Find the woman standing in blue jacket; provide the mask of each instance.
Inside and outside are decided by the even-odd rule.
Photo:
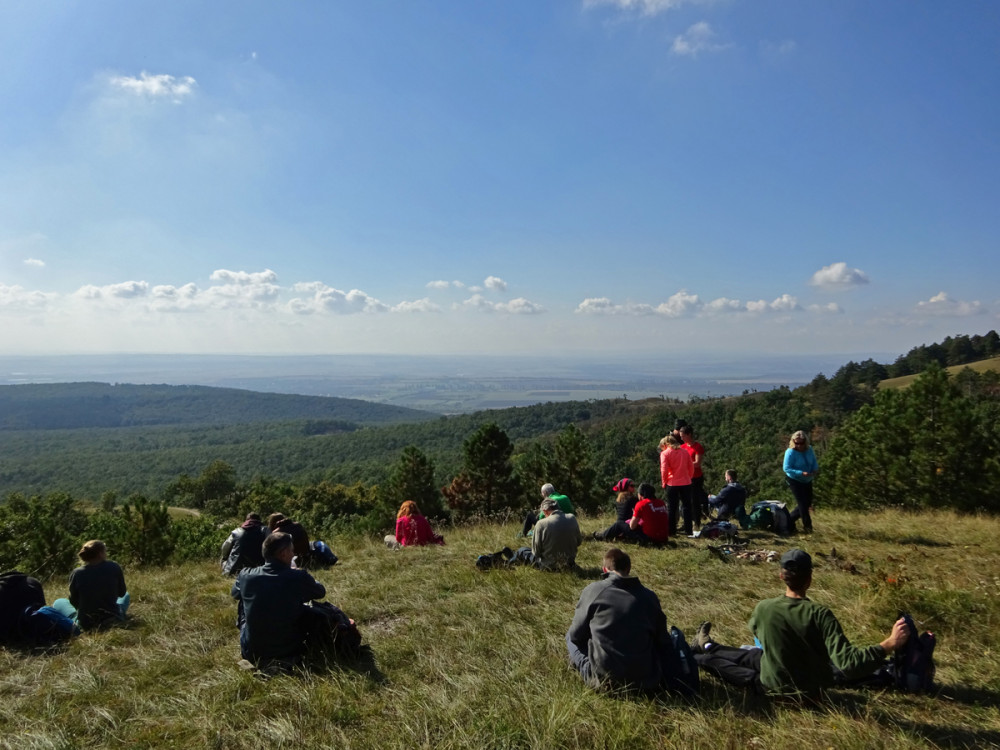
[[[793,523],[801,517],[804,532],[809,533],[813,530],[810,512],[813,501],[813,481],[818,471],[818,462],[805,432],[799,430],[792,434],[789,446],[784,455],[783,467],[787,483],[795,498],[796,506],[790,515]]]

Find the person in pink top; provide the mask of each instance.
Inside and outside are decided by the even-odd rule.
[[[395,534],[386,536],[384,541],[387,547],[395,549],[400,547],[433,544],[444,544],[444,538],[434,533],[427,519],[421,514],[417,505],[414,501],[405,501],[401,506],[397,514]]]
[[[667,503],[671,527],[671,536],[677,536],[678,505],[683,513],[684,527],[684,534],[688,536],[693,535],[693,521],[694,515],[692,485],[694,466],[691,456],[681,445],[680,441],[671,434],[660,440],[659,446],[661,451],[660,458],[662,486],[667,490]]]

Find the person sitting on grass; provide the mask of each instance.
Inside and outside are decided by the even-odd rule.
[[[69,579],[69,599],[57,599],[53,604],[54,609],[77,621],[82,630],[102,629],[125,621],[130,599],[121,567],[116,563],[107,559],[107,548],[104,542],[99,540],[90,540],[81,547],[78,555],[83,565],[71,572]]]
[[[588,685],[596,689],[612,688],[654,691],[663,686],[665,677],[662,654],[669,640],[665,616],[655,593],[643,586],[637,577],[631,576],[631,561],[628,554],[617,548],[610,548],[603,557],[603,580],[589,584],[581,593],[573,619],[565,638],[570,662]]]
[[[548,497],[541,503],[540,510],[544,518],[535,525],[531,547],[522,547],[515,551],[512,558],[507,562],[508,566],[529,565],[545,570],[553,571],[576,567],[575,556],[582,541],[582,535],[575,515],[564,513],[554,498]]]
[[[629,527],[635,536],[636,541],[657,544],[667,543],[670,532],[670,520],[667,507],[663,501],[657,498],[654,487],[647,483],[641,483],[638,490],[639,500],[635,506],[633,516],[629,522]]]
[[[602,541],[612,541],[623,538],[634,541],[635,533],[628,526],[638,500],[633,480],[623,477],[611,490],[619,493],[615,505],[617,519],[607,529],[593,533],[593,538]]]
[[[268,529],[270,533],[281,532],[289,534],[293,540],[293,550],[294,566],[300,568],[307,568],[311,560],[312,551],[308,534],[301,524],[285,516],[281,513],[272,513],[268,518]]]
[[[709,496],[708,500],[709,506],[715,511],[717,520],[729,520],[735,513],[738,518],[745,514],[745,505],[747,497],[747,491],[737,480],[737,474],[735,470],[729,469],[725,473],[726,486],[722,488],[718,494]]]
[[[444,545],[443,537],[434,533],[426,517],[422,515],[416,503],[408,500],[402,503],[397,515],[394,535],[387,535],[384,539],[384,543],[391,549],[398,549],[402,547],[432,544]]]
[[[304,570],[294,569],[291,565],[294,552],[292,535],[281,532],[272,532],[263,543],[264,566],[242,570],[232,586],[231,595],[242,604],[243,620],[240,624],[240,643],[242,658],[264,670],[289,668],[299,663],[305,649],[302,608],[305,603],[323,598],[326,594],[325,587]]]
[[[243,524],[232,531],[222,546],[221,555],[222,573],[227,576],[235,576],[243,569],[262,565],[264,561],[261,550],[262,544],[268,533],[268,529],[262,524],[261,517],[256,513],[249,513]]]
[[[862,648],[852,646],[830,609],[807,598],[806,594],[812,582],[812,559],[802,549],[791,549],[781,557],[779,577],[786,587],[785,595],[758,602],[748,625],[761,647],[748,649],[725,646],[714,642],[711,637],[711,622],[703,622],[699,628],[693,645],[700,668],[733,685],[749,688],[758,693],[815,701],[834,683],[834,666],[851,679],[870,674],[882,664],[886,656],[902,646],[909,636],[903,617],[896,621],[889,635],[879,644]]]
[[[548,498],[553,499],[557,503],[560,510],[566,514],[575,514],[575,508],[569,498],[565,495],[556,492],[553,484],[546,483],[541,486],[541,496],[543,501]],[[520,536],[527,536],[537,522],[544,518],[544,514],[540,511],[531,508],[526,515]]]

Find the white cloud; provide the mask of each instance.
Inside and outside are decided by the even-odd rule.
[[[741,312],[745,310],[745,306],[739,300],[721,297],[704,304],[703,311],[710,314],[716,313],[737,312]]]
[[[486,312],[498,312],[512,314],[535,314],[544,312],[545,308],[524,298],[518,298],[506,303],[494,303],[479,294],[474,295],[460,303],[453,304],[453,309],[471,309]]]
[[[468,287],[468,291],[474,294],[479,294],[484,291],[483,287],[476,285]]]
[[[293,298],[288,305],[289,310],[297,314],[310,314],[318,312],[326,312],[338,314],[389,312],[389,306],[360,290],[354,289],[346,293],[319,282],[296,283],[293,288],[296,292],[312,294],[309,298]]]
[[[507,287],[507,283],[501,278],[491,275],[486,278],[483,284],[486,288],[495,291],[506,291]]]
[[[512,301],[505,303],[498,303],[494,306],[497,311],[513,314],[538,314],[544,312],[545,308],[522,297],[511,300]]]
[[[702,306],[698,296],[690,294],[685,290],[681,290],[671,296],[667,301],[657,306],[656,312],[669,317],[680,317],[696,313]]]
[[[28,291],[17,285],[9,286],[0,283],[0,307],[6,309],[29,308],[36,308],[45,305],[57,295],[36,291]]]
[[[453,282],[452,280],[452,286],[453,286],[460,289],[465,287],[464,283],[458,280],[454,280]]]
[[[816,304],[810,305],[806,308],[810,312],[824,314],[840,314],[845,311],[836,303],[832,302],[824,305]]]
[[[426,287],[432,289],[445,289],[449,288],[452,284],[448,281],[442,280],[437,280],[426,283]]]
[[[437,313],[441,312],[441,307],[425,298],[414,301],[404,301],[399,303],[391,308],[391,312],[402,313]]]
[[[696,57],[702,53],[715,52],[724,50],[732,45],[715,42],[716,35],[707,22],[701,21],[690,26],[684,34],[679,35],[675,38],[671,47],[671,51],[674,55]]]
[[[828,290],[841,290],[851,288],[869,283],[869,278],[862,270],[855,268],[849,268],[845,262],[837,262],[822,268],[813,274],[808,284]]]
[[[584,0],[583,4],[586,8],[610,5],[627,12],[634,11],[646,16],[651,16],[692,3],[706,2],[704,0]]]
[[[934,315],[964,317],[988,312],[980,301],[963,301],[951,299],[947,293],[942,291],[927,301],[918,302],[917,308],[918,312]]]
[[[795,297],[787,294],[782,295],[771,302],[760,300],[743,303],[739,300],[722,297],[707,303],[702,302],[699,296],[681,289],[666,301],[656,306],[634,303],[616,304],[607,298],[588,298],[578,305],[576,312],[585,314],[642,316],[654,314],[669,318],[688,317],[701,317],[726,314],[784,312],[798,311],[802,309]]]
[[[195,79],[189,76],[177,77],[166,74],[152,75],[143,70],[139,77],[121,76],[112,76],[109,81],[112,86],[133,95],[154,98],[170,97],[175,101],[179,101],[184,97],[191,96],[197,83]]]
[[[74,296],[81,299],[92,300],[133,299],[146,296],[149,289],[148,283],[144,281],[128,281],[120,283],[102,286],[86,285],[77,290]]]
[[[39,259],[33,258],[28,258],[23,261],[24,265],[32,267],[43,268],[46,266],[45,262]]]
[[[253,284],[272,283],[276,282],[278,278],[276,273],[269,269],[259,272],[231,271],[223,269],[215,270],[210,276],[210,279],[214,281],[220,281],[230,284]]]

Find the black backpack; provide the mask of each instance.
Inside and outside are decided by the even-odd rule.
[[[18,571],[12,571],[0,575],[0,645],[21,645],[24,639],[21,629],[25,610],[29,608],[33,611],[45,606],[45,597],[41,583],[36,579]]]
[[[687,698],[697,697],[700,687],[699,667],[682,631],[675,626],[671,626],[669,634],[669,640],[663,651],[663,666],[665,687],[669,691]]]
[[[936,644],[936,638],[934,634],[926,631],[920,634],[911,616],[907,613],[900,613],[909,632],[909,636],[903,647],[894,653],[890,666],[895,688],[908,692],[924,692],[932,689],[936,670],[933,655]]]

